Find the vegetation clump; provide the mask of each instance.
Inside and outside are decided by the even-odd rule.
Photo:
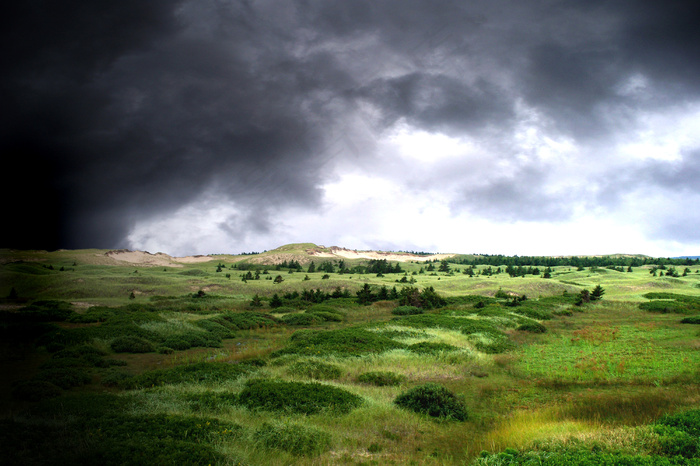
[[[420,342],[408,346],[407,350],[408,349],[413,352],[420,354],[430,354],[434,355],[438,354],[442,352],[451,352],[460,350],[455,346],[444,343],[436,342]]]
[[[272,354],[272,356],[279,356],[285,354],[328,355],[333,354],[339,356],[357,356],[370,353],[379,353],[406,346],[380,334],[359,328],[346,328],[342,329],[323,331],[313,331],[305,330],[299,331],[292,335],[288,346]]]
[[[465,421],[467,418],[467,410],[462,401],[453,393],[441,385],[433,383],[426,384],[417,386],[399,395],[394,401],[397,406],[418,413],[438,418],[450,420]]]
[[[343,375],[343,371],[337,365],[314,360],[309,361],[300,361],[293,364],[288,368],[289,374],[294,376],[303,377],[321,380],[327,380],[338,379]]]
[[[538,322],[534,321],[530,321],[524,323],[517,327],[517,330],[522,331],[533,333],[545,333],[547,329],[544,325]]]
[[[358,396],[339,388],[315,382],[307,383],[265,379],[254,379],[247,382],[245,387],[239,394],[239,404],[253,410],[258,409],[268,411],[277,411],[300,414],[316,414],[322,412],[344,414],[361,405],[362,399]]]
[[[111,342],[110,346],[112,350],[118,353],[144,353],[153,352],[155,349],[153,344],[149,341],[136,336],[122,336],[116,338]]]
[[[423,309],[413,306],[399,306],[391,311],[393,315],[403,316],[408,315],[414,315],[421,314],[425,311]]]
[[[283,450],[296,456],[315,456],[329,449],[331,442],[331,438],[329,434],[321,430],[297,424],[289,423],[281,423],[277,422],[273,423],[265,422],[253,433],[253,439],[259,444],[266,448]]]

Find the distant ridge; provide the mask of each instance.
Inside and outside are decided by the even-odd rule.
[[[673,257],[673,259],[691,259],[695,260],[696,259],[700,259],[700,256],[675,256],[677,257]]]

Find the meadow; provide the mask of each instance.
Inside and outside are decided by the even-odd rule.
[[[387,265],[363,259],[309,256],[308,245],[291,245],[261,254],[213,256],[193,262],[134,263],[113,260],[103,251],[0,251],[0,366],[0,459],[3,464],[441,464],[492,465],[523,464],[700,464],[700,263],[614,267],[557,265],[538,273],[512,277],[495,265],[413,260],[398,262],[401,272],[367,272],[367,267]],[[599,285],[605,293],[598,299],[582,299],[582,290],[592,291]],[[673,266],[679,273],[665,274]]]

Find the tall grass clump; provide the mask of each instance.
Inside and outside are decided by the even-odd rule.
[[[328,433],[314,428],[292,423],[274,422],[266,422],[256,429],[252,436],[254,441],[265,448],[282,450],[296,456],[315,456],[329,449],[331,442],[331,437]]]

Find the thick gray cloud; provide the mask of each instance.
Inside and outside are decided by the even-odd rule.
[[[638,114],[698,100],[700,62],[700,7],[689,1],[578,2],[430,1],[158,1],[142,2],[34,2],[7,7],[2,19],[3,71],[0,81],[3,110],[0,120],[0,150],[10,179],[1,190],[14,227],[3,232],[2,246],[35,248],[124,246],[133,225],[209,196],[241,207],[219,226],[233,239],[247,236],[243,229],[266,234],[286,207],[317,209],[321,204],[324,185],[341,165],[371,166],[379,151],[376,139],[397,125],[476,140],[485,156],[510,165],[509,173],[477,172],[478,183],[449,183],[452,209],[498,220],[566,220],[579,191],[567,194],[556,184],[589,156],[591,164],[608,164],[601,147],[614,144],[633,128]],[[611,208],[620,203],[616,183],[634,173],[653,186],[694,189],[698,158],[692,150],[683,160],[684,169],[665,161],[613,166],[623,172],[591,180],[599,195],[589,200]],[[552,139],[565,139],[580,149],[574,159],[546,162],[522,149],[523,109],[537,117],[536,127]],[[451,171],[464,169],[464,161],[453,164]],[[474,163],[476,169],[494,164]]]

